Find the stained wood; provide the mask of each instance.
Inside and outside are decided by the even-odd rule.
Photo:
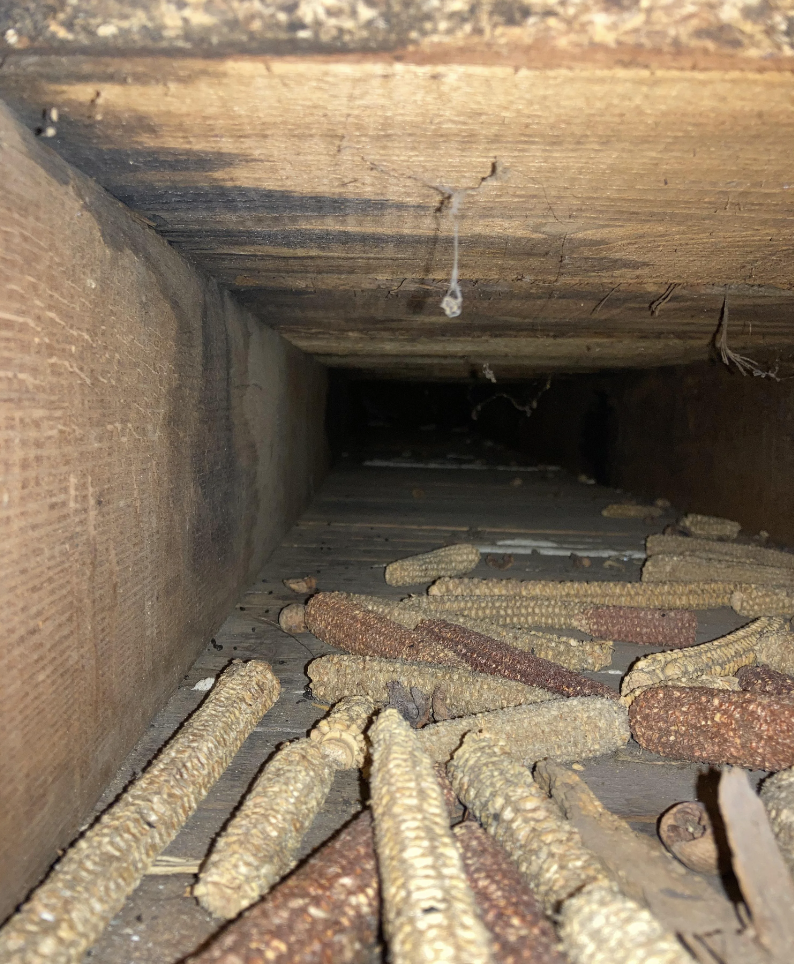
[[[266,330],[148,228],[138,225],[118,203],[39,143],[0,108],[0,140],[0,516],[3,559],[0,598],[5,636],[0,731],[0,920],[6,916],[76,832],[121,762],[188,668],[323,472],[323,374],[318,366]]]
[[[790,345],[793,185],[787,159],[794,151],[791,70],[664,69],[619,66],[540,69],[531,60],[473,63],[446,50],[437,61],[383,56],[172,58],[10,55],[0,74],[0,91],[33,129],[41,127],[42,104],[58,107],[59,119],[52,145],[154,225],[157,230],[235,291],[261,319],[328,364],[401,377],[481,377],[486,362],[500,380],[534,371],[670,364],[708,358],[727,290],[730,306],[730,346],[748,355]],[[452,194],[459,190],[461,317],[447,320],[439,307],[452,269]]]

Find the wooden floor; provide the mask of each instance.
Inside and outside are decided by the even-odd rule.
[[[196,869],[259,769],[281,742],[304,735],[327,708],[313,702],[306,691],[305,667],[312,658],[332,650],[308,634],[291,637],[277,627],[278,611],[287,603],[304,599],[283,587],[282,579],[312,574],[321,590],[350,590],[400,598],[406,592],[385,586],[382,567],[390,560],[455,541],[467,541],[513,555],[514,563],[503,575],[530,578],[638,579],[643,538],[675,518],[673,509],[651,527],[641,521],[604,519],[600,509],[623,494],[574,479],[560,470],[527,471],[494,448],[482,450],[465,435],[453,435],[446,439],[427,438],[410,448],[388,446],[343,456],[306,513],[285,537],[255,582],[226,620],[109,787],[96,811],[107,805],[145,764],[205,695],[194,687],[200,680],[215,676],[233,658],[269,660],[282,683],[281,698],[251,735],[224,775],[114,920],[88,959],[102,964],[175,963],[206,941],[218,926],[190,895]],[[653,833],[659,812],[678,800],[709,796],[714,783],[705,767],[663,761],[632,743],[613,756],[585,763],[582,775],[607,806],[630,819],[635,828]],[[304,854],[312,851],[361,807],[364,792],[357,771],[338,773],[329,799],[304,842]],[[706,641],[742,623],[731,611],[721,610],[700,615],[699,639]],[[640,653],[640,647],[619,644],[611,667],[593,675],[617,688],[622,672]],[[533,554],[530,546],[506,548],[497,544],[506,540],[545,540],[558,555]],[[590,568],[576,568],[568,552],[578,549],[580,557],[604,548],[615,553],[608,560],[592,555]],[[415,463],[470,464],[479,455],[481,468],[419,468]],[[502,574],[482,561],[476,575],[493,577]],[[410,463],[410,467],[364,465],[371,460]]]

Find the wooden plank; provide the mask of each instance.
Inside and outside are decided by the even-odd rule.
[[[193,660],[322,475],[323,372],[256,321],[149,230],[136,223],[123,207],[28,134],[3,107],[0,111],[0,451],[0,531],[4,550],[0,598],[7,640],[3,669],[4,695],[0,712],[0,919],[6,915],[73,836],[111,776]]]
[[[60,57],[11,54],[0,73],[0,91],[33,129],[41,127],[42,104],[59,110],[53,146],[156,226],[158,231],[237,292],[255,313],[299,347],[334,365],[405,377],[481,377],[486,362],[501,380],[541,370],[672,364],[707,358],[727,289],[731,307],[731,346],[749,356],[792,344],[790,263],[794,248],[794,191],[787,159],[794,153],[793,71],[658,69],[618,66],[539,69],[528,60],[474,63],[445,49],[435,62],[408,57],[230,57],[219,59]],[[439,308],[453,267],[453,195],[458,198],[463,315],[448,320]]]

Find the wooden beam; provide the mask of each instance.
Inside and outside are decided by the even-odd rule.
[[[3,698],[0,704],[0,920],[12,909],[77,830],[129,749],[170,694],[289,523],[301,511],[324,467],[322,428],[324,374],[318,366],[264,327],[96,186],[24,131],[3,107],[0,112],[0,536],[4,550],[0,602],[4,623]]]
[[[746,354],[788,346],[794,339],[791,261],[794,254],[794,180],[788,159],[794,152],[794,73],[790,70],[660,69],[614,66],[535,69],[529,60],[475,62],[466,45],[440,48],[437,61],[407,55],[206,59],[9,56],[0,75],[0,91],[31,126],[41,128],[42,110],[55,106],[59,118],[51,144],[157,227],[158,231],[240,295],[254,312],[296,344],[333,364],[396,371],[402,358],[410,366],[463,370],[474,360],[509,359],[516,371],[666,364],[707,358],[726,292],[732,309],[731,346]],[[459,318],[448,320],[439,307],[451,276],[455,220],[460,232],[459,271],[464,307]]]

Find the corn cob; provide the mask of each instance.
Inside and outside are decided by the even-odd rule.
[[[737,587],[730,596],[730,605],[739,615],[754,616],[794,615],[794,593],[783,589],[766,588],[749,585],[743,585]]]
[[[751,584],[762,586],[794,589],[794,570],[788,568],[767,566],[724,559],[719,559],[698,555],[676,555],[660,553],[647,558],[642,571],[642,582],[694,582],[706,580],[710,578],[716,581]]]
[[[565,964],[565,959],[559,949],[555,932],[532,893],[505,852],[474,821],[466,821],[455,828],[453,832],[461,852],[468,881],[473,891],[481,919],[491,934],[494,947],[494,958],[497,964]]]
[[[759,639],[757,651],[757,662],[766,664],[776,671],[790,675],[794,675],[794,633],[788,631],[788,623],[779,619],[778,624],[782,623],[783,629],[779,629],[763,634]]]
[[[712,689],[726,691],[737,692],[741,689],[737,677],[731,676],[702,675],[698,676],[685,677],[672,681],[672,685],[689,688],[695,687]]]
[[[438,663],[444,665],[462,665],[460,660],[428,638],[385,617],[369,611],[337,593],[317,593],[306,606],[306,625],[312,633],[326,643],[359,655]]]
[[[794,570],[794,553],[785,552],[761,547],[671,535],[652,535],[646,538],[646,553],[648,557],[661,554],[680,556],[694,555],[699,558],[705,558],[735,562],[751,566],[756,565],[766,567],[790,569]]]
[[[708,609],[731,605],[731,593],[746,588],[733,583],[698,582],[688,585],[679,582],[663,583],[599,582],[501,579],[441,578],[428,588],[428,595],[460,596],[526,596],[593,604],[647,608]]]
[[[344,964],[373,964],[381,959],[378,949],[380,894],[370,810],[358,816],[312,856],[300,868],[218,935],[205,950],[190,958],[186,964]]]
[[[794,878],[794,769],[787,768],[764,780],[760,795],[781,853],[785,860]]]
[[[626,709],[620,702],[595,697],[578,697],[532,705],[520,706],[428,725],[415,733],[419,744],[435,762],[446,762],[460,745],[467,732],[483,730],[504,744],[517,759],[530,764],[547,757],[564,762],[590,758],[613,752],[626,744],[630,735]]]
[[[497,624],[521,628],[535,625],[559,628],[574,628],[592,635],[604,635],[608,638],[651,645],[689,645],[694,638],[695,621],[690,613],[639,608],[598,606],[543,598],[459,596],[428,596],[411,599],[412,604],[422,608],[428,615],[443,618],[450,612],[485,618]]]
[[[642,747],[669,758],[718,764],[729,763],[752,769],[779,770],[794,765],[794,701],[742,692],[721,692],[710,689],[664,686],[643,690],[630,706],[629,715],[632,735]]]
[[[763,695],[784,696],[794,693],[794,677],[777,671],[766,665],[742,667],[738,672],[738,684],[741,690]]]
[[[612,641],[591,639],[585,640],[522,629],[512,629],[503,627],[489,620],[453,613],[445,613],[443,618],[445,622],[464,627],[503,642],[519,650],[527,652],[573,670],[598,670],[611,663],[614,648]]]
[[[564,820],[558,808],[536,785],[527,769],[511,756],[507,748],[487,733],[469,733],[448,765],[448,771],[455,791],[465,806],[474,813],[485,828],[513,859],[535,896],[549,913],[556,911],[560,903],[589,883],[608,880],[608,874],[601,862],[585,849],[575,828]]]
[[[622,681],[621,694],[630,699],[641,689],[667,683],[673,683],[678,679],[701,676],[732,676],[741,666],[754,664],[761,637],[778,632],[786,624],[781,618],[761,618],[736,631],[710,642],[678,651],[653,653],[638,660]]]
[[[705,515],[691,513],[680,519],[680,525],[694,536],[709,539],[736,539],[741,529],[740,523],[726,519]]]
[[[310,740],[317,743],[324,755],[329,758],[337,769],[347,769],[362,767],[366,753],[366,748],[363,732],[375,711],[375,702],[365,694],[350,694],[337,700],[331,713],[317,724],[309,734]]]
[[[386,566],[385,579],[390,586],[401,586],[429,582],[440,576],[450,576],[463,575],[476,567],[480,560],[480,552],[474,545],[460,544],[446,547],[396,561]]]
[[[488,832],[503,846],[548,912],[556,912],[561,904],[563,948],[575,964],[683,964],[691,961],[674,938],[645,908],[620,894],[603,864],[583,845],[578,831],[563,817],[558,807],[537,787],[527,770],[513,759],[504,747],[485,734],[469,734],[448,767],[454,788],[465,805],[474,812]]]
[[[425,620],[418,625],[417,629],[460,658],[473,670],[512,679],[527,685],[533,685],[568,696],[598,695],[607,698],[616,698],[617,694],[604,684],[526,652],[520,652],[504,643],[462,627],[437,620]]]
[[[43,883],[0,932],[0,959],[9,964],[76,964],[95,941],[152,864],[156,856],[170,843],[258,722],[277,699],[281,686],[267,663],[234,661],[218,678],[206,700],[164,748],[154,762],[66,853]]]
[[[370,700],[353,697],[343,701],[312,731],[311,738],[297,740],[284,746],[264,768],[246,796],[236,815],[217,840],[193,890],[200,903],[216,917],[231,919],[256,901],[295,866],[301,841],[325,801],[332,784],[335,771],[363,763],[364,747],[361,733],[375,707]]]
[[[632,504],[628,503],[614,503],[607,506],[601,511],[601,516],[608,518],[638,519],[652,518],[657,518],[662,515],[663,510],[657,506]]]
[[[564,948],[572,964],[693,964],[693,959],[683,948],[675,936],[662,925],[650,912],[635,901],[622,895],[614,885],[597,883],[586,886],[562,905],[560,933]]]
[[[369,611],[385,617],[409,629],[413,629],[423,617],[422,612],[410,602],[400,602],[370,595],[342,592],[333,594],[337,598],[344,599]]]
[[[445,704],[453,718],[528,703],[540,702],[556,698],[556,694],[540,688],[455,667],[439,667],[426,664],[338,654],[314,659],[307,669],[314,698],[331,705],[346,696],[363,695],[383,706],[389,701],[387,683],[397,681],[408,687],[415,687],[427,694],[442,693]]]
[[[382,890],[384,929],[389,942],[390,958],[395,964],[417,964],[421,961],[465,961],[469,964],[485,964],[492,961],[490,938],[477,913],[473,896],[467,883],[461,857],[450,831],[447,810],[429,758],[419,749],[414,732],[395,710],[386,710],[380,714],[370,730],[373,757],[371,787],[376,846]]]

